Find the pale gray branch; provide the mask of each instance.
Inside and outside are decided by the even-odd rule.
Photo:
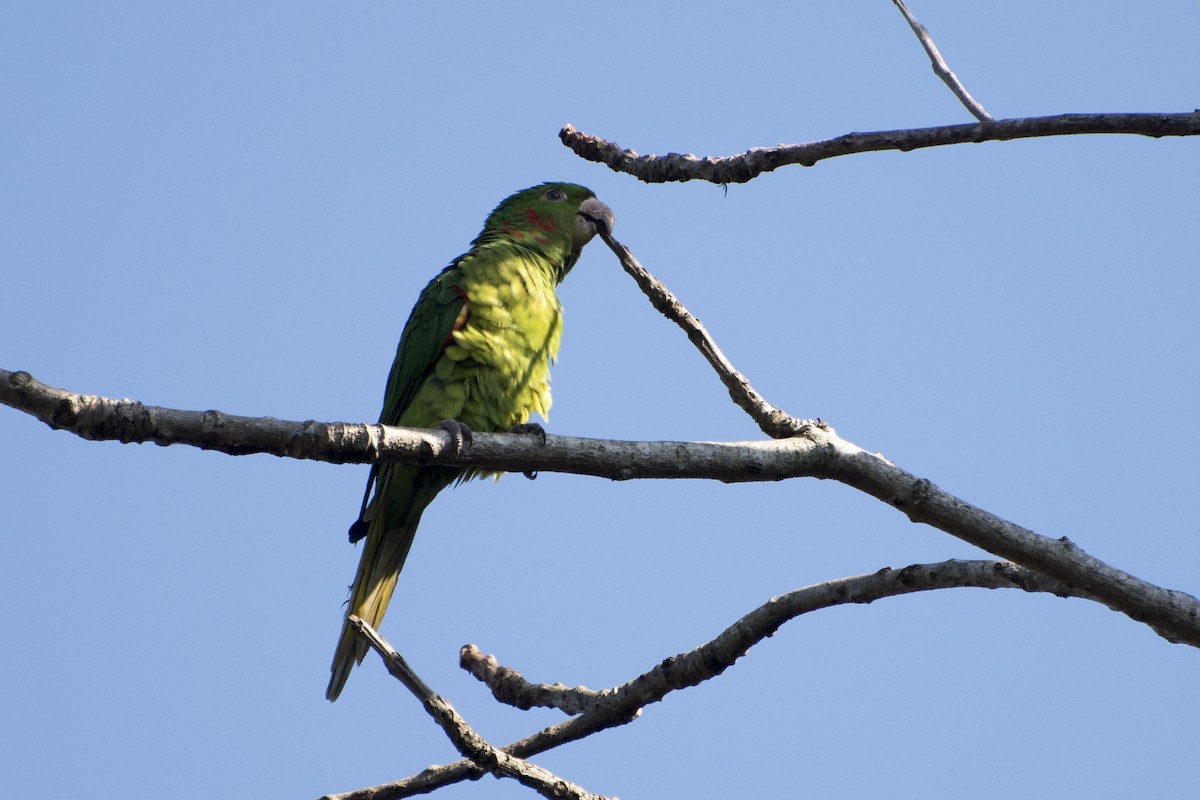
[[[729,482],[774,480],[815,475],[823,456],[819,439],[799,438],[725,443],[670,441],[648,442],[618,441],[547,435],[544,445],[537,436],[475,432],[471,443],[456,451],[448,432],[356,423],[296,421],[240,416],[217,411],[190,411],[147,405],[137,401],[78,394],[41,383],[26,372],[0,371],[0,402],[30,414],[51,426],[90,440],[112,440],[130,443],[182,444],[237,455],[259,453],[337,463],[376,463],[382,461],[486,467],[506,471],[560,471],[622,480],[636,478],[706,478]]]
[[[761,641],[774,635],[782,625],[804,614],[844,604],[868,604],[876,600],[918,592],[952,588],[1019,589],[1027,592],[1093,599],[1090,594],[1009,562],[954,559],[934,564],[916,564],[897,570],[885,567],[873,573],[828,581],[801,588],[771,599],[749,613],[712,640],[692,650],[665,659],[648,672],[620,686],[599,691],[586,690],[584,712],[603,710],[606,705],[623,706],[623,717],[662,699],[671,691],[688,687],[718,676]],[[521,708],[555,704],[538,702],[541,698],[566,688],[561,685],[531,684],[512,668],[500,666],[494,656],[486,656],[474,645],[466,645],[461,652],[461,666],[488,686],[497,700]],[[581,713],[564,708],[565,713]]]
[[[604,698],[602,694],[582,686],[568,687],[561,683],[551,684],[536,684],[528,682],[518,671],[499,664],[494,656],[483,654],[475,644],[467,644],[460,649],[460,666],[487,686],[499,702],[525,710],[537,707],[558,709],[569,715],[581,714],[591,710]]]
[[[797,420],[768,403],[728,361],[697,319],[635,259],[630,250],[601,230],[603,238],[657,309],[686,332],[729,391],[732,398],[771,436],[794,436],[787,440],[818,460],[827,455],[829,460],[811,465],[814,477],[827,477],[847,483],[899,509],[915,522],[924,522],[995,554],[1079,586],[1105,604],[1151,626],[1167,640],[1200,645],[1200,606],[1193,596],[1156,587],[1091,557],[1065,538],[1054,541],[973,506],[904,471],[880,455],[867,452],[839,437],[825,423]]]
[[[902,0],[892,0],[903,15],[929,57],[934,72],[950,89],[971,114],[981,121],[994,121],[993,117],[973,97],[966,89],[945,61],[927,29],[915,18]]]
[[[752,386],[746,377],[736,370],[698,319],[688,311],[669,289],[643,267],[630,250],[615,239],[603,225],[599,225],[599,234],[656,309],[683,330],[693,344],[717,373],[733,401],[753,419],[762,431],[773,438],[787,438],[806,434],[809,429],[823,425],[819,421],[798,419],[768,403]]]
[[[560,778],[541,767],[493,746],[474,730],[449,702],[434,692],[415,673],[402,656],[367,623],[359,617],[352,615],[347,620],[354,629],[382,658],[389,673],[395,677],[419,700],[426,711],[439,725],[458,751],[481,770],[502,777],[510,777],[531,788],[550,800],[607,800],[601,796],[593,794],[572,783]]]
[[[1093,599],[1090,594],[1009,562],[956,559],[934,564],[911,565],[899,570],[884,568],[871,574],[833,580],[798,589],[770,600],[736,622],[713,640],[693,650],[666,659],[649,672],[621,686],[600,691],[528,682],[517,670],[501,665],[493,655],[486,655],[474,644],[465,645],[460,652],[460,666],[489,687],[497,701],[519,708],[555,707],[569,714],[585,713],[614,704],[623,704],[626,713],[662,699],[667,693],[716,677],[763,639],[773,636],[783,624],[806,613],[843,604],[866,604],[875,600],[917,592],[952,588],[1019,589],[1033,593],[1038,592]]]
[[[548,436],[544,445],[533,436],[476,433],[472,443],[455,456],[448,433],[363,424],[296,422],[159,408],[132,401],[78,395],[41,384],[26,373],[0,370],[0,402],[34,415],[51,425],[90,439],[185,444],[236,454],[259,452],[325,461],[364,463],[387,460],[415,463],[445,463],[507,471],[565,472],[618,479],[651,478],[703,478],[730,482],[775,480],[800,477],[833,479],[858,489],[901,511],[912,521],[926,523],[996,555],[1051,576],[1148,626],[1170,641],[1200,646],[1200,602],[1187,593],[1158,587],[1096,559],[1065,538],[1051,539],[987,512],[898,467],[882,455],[869,452],[839,437],[831,427],[814,425],[795,438],[753,442],[639,442]]]
[[[1068,596],[1088,597],[1083,593],[1032,570],[1005,562],[953,560],[934,564],[912,565],[896,571],[888,567],[870,574],[836,580],[801,588],[770,600],[743,617],[712,640],[688,652],[665,659],[645,673],[620,686],[592,693],[586,712],[501,748],[505,752],[524,759],[607,728],[623,725],[639,717],[642,707],[659,701],[672,691],[687,688],[719,675],[748,652],[753,645],[774,634],[786,622],[805,613],[848,603],[860,604],[916,592],[965,587],[996,589],[1010,588]],[[496,660],[470,645],[463,648],[463,667],[487,684],[498,700],[525,708],[558,691],[558,686],[529,684],[515,670],[496,666]],[[445,785],[476,777],[478,768],[470,760],[431,767],[410,778],[323,798],[327,800],[393,800],[428,792]],[[515,702],[508,692],[517,694]]]
[[[909,151],[927,147],[1051,136],[1089,134],[1126,134],[1152,137],[1175,136],[1194,136],[1200,134],[1200,111],[1179,113],[1117,113],[1071,114],[1031,118],[1016,118],[947,126],[847,134],[822,141],[754,148],[736,155],[724,157],[701,157],[671,153],[664,156],[642,155],[599,137],[580,132],[568,123],[561,130],[559,136],[563,143],[582,158],[609,166],[612,170],[629,174],[647,183],[700,180],[721,184],[748,182],[761,174],[788,165],[812,166],[825,159],[857,153],[887,150]]]

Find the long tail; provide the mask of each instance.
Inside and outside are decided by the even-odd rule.
[[[400,573],[413,541],[422,513],[438,492],[452,481],[457,471],[437,469],[422,469],[414,475],[406,470],[385,469],[381,471],[376,488],[376,496],[365,516],[369,518],[366,540],[351,590],[351,596],[347,606],[347,619],[352,613],[378,629],[390,602]],[[326,693],[327,700],[335,701],[340,694],[353,667],[362,662],[368,648],[351,629],[347,621],[343,625],[331,668],[331,677]],[[388,502],[392,491],[401,496],[396,504]]]
[[[352,614],[361,618],[375,628],[381,623],[394,591],[398,577],[415,535],[420,514],[407,526],[384,531],[382,515],[377,515],[371,524],[352,588],[351,597],[347,605],[347,619]],[[330,701],[335,701],[340,694],[354,666],[362,662],[368,648],[345,621],[343,626],[331,667],[331,677],[325,696]]]

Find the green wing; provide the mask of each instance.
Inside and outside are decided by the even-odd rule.
[[[402,333],[388,379],[379,423],[397,426],[404,412],[410,405],[418,389],[432,371],[437,358],[445,348],[456,324],[461,327],[460,315],[466,302],[466,297],[458,285],[461,275],[458,259],[427,284],[416,302]]]
[[[388,379],[379,423],[389,425],[398,425],[420,387],[431,373],[438,358],[446,346],[455,327],[462,327],[460,317],[466,305],[466,297],[458,285],[461,276],[460,257],[430,281],[422,291],[403,329]],[[356,542],[368,533],[364,518],[379,472],[379,465],[373,465],[370,471],[358,519],[349,529],[350,542]]]

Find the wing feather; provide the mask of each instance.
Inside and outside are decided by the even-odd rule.
[[[421,292],[403,329],[388,378],[379,423],[398,426],[402,416],[411,404],[420,387],[433,371],[438,358],[449,343],[452,332],[463,325],[469,308],[465,294],[459,286],[462,260],[471,256],[467,255],[457,259],[431,280]],[[366,514],[379,473],[379,465],[373,465],[369,474],[358,519],[349,530],[350,541],[354,542],[367,534]]]

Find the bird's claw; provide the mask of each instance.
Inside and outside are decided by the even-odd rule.
[[[468,426],[453,419],[442,420],[436,428],[449,434],[450,440],[449,453],[452,460],[457,458],[465,446],[469,446],[473,441],[473,432]]]
[[[538,423],[518,423],[510,428],[510,433],[522,435],[534,435],[539,437],[541,446],[545,446],[546,442],[546,433],[544,427]],[[536,471],[528,470],[522,473],[528,480],[534,480],[538,477]]]
[[[518,423],[510,428],[509,432],[514,434],[525,435],[535,435],[539,437],[541,445],[545,446],[547,439],[546,431],[540,423]]]

